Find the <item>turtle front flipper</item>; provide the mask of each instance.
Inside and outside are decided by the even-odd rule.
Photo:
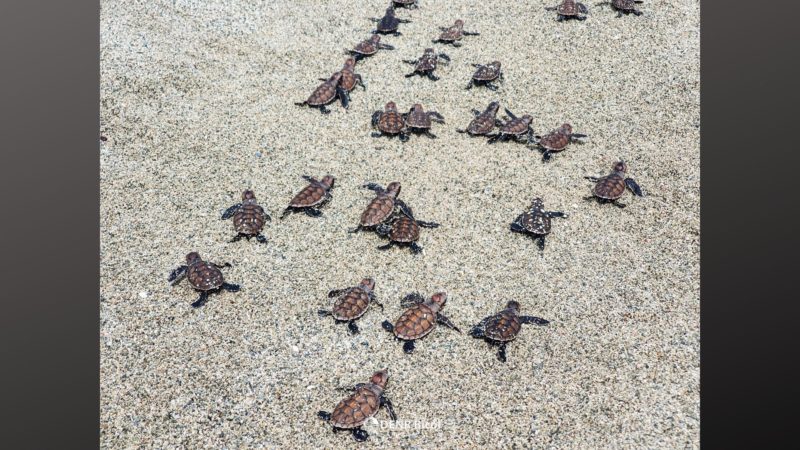
[[[239,209],[242,205],[241,203],[238,203],[230,207],[222,214],[221,219],[224,220],[230,219]]]
[[[477,324],[472,327],[468,334],[475,338],[485,338],[485,328],[487,323],[491,317],[487,317]]]
[[[601,179],[600,177],[590,176],[585,176],[584,178],[590,181],[595,182],[601,181],[599,180]]]
[[[380,400],[381,402],[381,406],[387,407],[386,408],[388,413],[391,420],[396,421],[397,417],[394,410],[393,405],[390,399],[389,399],[384,395],[385,396],[381,396]]]
[[[437,322],[454,330],[457,332],[461,333],[461,330],[453,324],[451,320],[447,317],[440,313],[437,313]]]
[[[520,316],[519,319],[521,323],[526,324],[533,324],[542,326],[547,325],[550,323],[548,320],[538,317],[532,316]]]
[[[553,218],[567,218],[568,216],[564,212],[556,211],[548,211],[545,213],[548,217]]]
[[[221,288],[229,292],[237,292],[239,291],[241,287],[237,284],[223,283],[221,286]]]
[[[207,291],[202,291],[199,296],[197,300],[190,305],[194,308],[197,308],[203,306],[207,301],[209,296],[209,292]]]
[[[420,221],[416,221],[417,225],[424,228],[437,228],[441,225],[440,224],[433,222]]]
[[[334,289],[329,291],[327,295],[330,298],[338,297],[343,294],[349,291],[351,289],[349,288],[345,288],[341,289]]]
[[[325,317],[333,315],[331,314],[333,313],[329,310],[325,310],[321,309],[317,311],[317,314],[321,317]]]
[[[499,345],[498,353],[497,356],[498,360],[504,363],[507,361],[506,354],[506,342],[504,342]]]
[[[640,187],[636,181],[631,178],[626,178],[625,181],[626,186],[637,196],[643,197],[644,196],[642,191]]]
[[[168,277],[168,281],[170,285],[174,285],[181,281],[182,279],[186,277],[188,266],[182,265],[172,271],[171,272]]]
[[[406,308],[413,306],[420,303],[424,303],[425,299],[421,294],[417,292],[407,294],[403,299],[402,298],[400,303],[401,307]]]
[[[342,106],[346,109],[349,107],[350,98],[348,93],[342,88],[337,86],[336,91],[337,95],[339,98]]]
[[[541,251],[544,251],[545,247],[545,245],[546,235],[539,235],[538,238],[538,246]]]

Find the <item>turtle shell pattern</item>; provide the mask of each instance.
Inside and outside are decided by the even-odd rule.
[[[327,189],[319,183],[311,183],[301,190],[291,201],[289,205],[291,207],[299,208],[315,206],[325,201]]]
[[[422,338],[431,332],[435,328],[437,319],[436,314],[428,306],[423,303],[419,303],[406,310],[398,319],[394,327],[394,333],[397,338],[405,340],[414,340]]]
[[[415,72],[420,72],[425,73],[434,71],[436,69],[438,62],[438,56],[432,53],[425,53],[417,62],[414,68]]]
[[[521,214],[516,221],[526,229],[529,232],[539,235],[545,235],[551,232],[551,219],[539,210],[533,210]]]
[[[507,122],[500,128],[500,132],[506,134],[517,135],[521,135],[528,132],[530,121],[521,117],[515,118],[517,119],[512,119]]]
[[[364,55],[372,55],[377,53],[378,49],[377,44],[370,40],[366,40],[357,44],[354,49],[355,52]]]
[[[194,288],[201,291],[207,291],[219,288],[224,282],[222,273],[217,266],[212,263],[200,260],[197,260],[188,266],[187,273],[187,278],[192,286]]]
[[[392,110],[381,113],[378,123],[378,129],[384,133],[395,134],[400,133],[404,129],[405,125],[403,117],[399,112]]]
[[[408,243],[417,241],[419,238],[419,225],[412,219],[403,214],[402,214],[392,223],[392,227],[389,238],[393,241],[403,243]]]
[[[457,26],[451,26],[445,31],[441,33],[438,40],[447,42],[451,42],[459,40],[463,38],[462,28]]]
[[[256,235],[263,229],[264,223],[264,212],[263,208],[254,202],[246,200],[233,216],[234,228],[236,232],[246,235]]]
[[[431,128],[431,121],[430,117],[427,112],[426,112],[421,108],[412,110],[406,117],[406,125],[412,128],[423,129],[427,129]]]
[[[348,92],[352,91],[356,84],[357,80],[352,66],[345,65],[340,72],[341,76],[339,84],[344,90]]]
[[[331,423],[335,428],[350,429],[363,425],[366,421],[377,413],[380,407],[380,396],[377,387],[368,384],[364,386],[359,387],[353,394],[339,402],[331,414]]]
[[[500,342],[505,342],[514,340],[521,329],[521,323],[517,314],[510,309],[506,309],[490,317],[487,321],[485,326],[484,335],[489,339]]]
[[[612,6],[617,9],[627,11],[632,11],[636,9],[636,5],[634,0],[612,0]]]
[[[493,67],[489,66],[479,66],[473,75],[473,79],[481,81],[489,81],[498,78],[500,72]]]
[[[341,71],[333,76],[327,81],[318,86],[309,97],[306,102],[308,105],[315,106],[325,105],[334,99],[337,94],[336,90],[337,84],[341,77]]]
[[[370,300],[369,294],[361,287],[354,287],[338,298],[334,303],[332,310],[333,317],[337,320],[352,320],[361,317],[367,310],[369,306]]]
[[[362,214],[360,221],[360,225],[366,227],[376,226],[384,222],[393,212],[395,205],[395,199],[386,193],[380,193],[370,202],[366,209]]]
[[[570,135],[561,129],[559,129],[544,136],[540,139],[540,145],[551,152],[558,152],[564,150],[570,142]]]
[[[390,8],[386,13],[386,15],[378,22],[377,29],[382,32],[396,32],[399,26],[399,21],[394,15],[393,10]]]
[[[626,185],[624,178],[618,173],[613,173],[600,179],[593,188],[593,194],[601,199],[615,200],[621,197],[625,193]]]
[[[574,0],[564,0],[557,8],[557,13],[563,16],[577,16],[581,12],[577,4]]]

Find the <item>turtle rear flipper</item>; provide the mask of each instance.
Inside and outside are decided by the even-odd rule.
[[[197,308],[203,306],[207,301],[209,296],[209,292],[207,291],[202,291],[199,296],[197,300],[190,305],[194,308]]]
[[[457,332],[461,333],[461,330],[453,324],[451,320],[447,317],[441,314],[442,313],[437,313],[437,322],[454,330]]]
[[[519,318],[520,322],[524,324],[547,325],[550,323],[548,320],[538,317],[532,316],[520,316]]]
[[[418,292],[415,292],[408,294],[402,299],[400,303],[401,307],[407,308],[419,303],[423,303],[426,299]]]
[[[499,345],[498,353],[497,356],[499,361],[504,363],[507,361],[506,354],[506,342],[504,342]]]
[[[237,292],[239,291],[241,287],[239,285],[235,284],[227,283],[222,283],[221,288],[229,292]]]
[[[381,406],[387,407],[386,408],[388,413],[391,420],[396,421],[397,419],[391,400],[384,396],[381,396]]]

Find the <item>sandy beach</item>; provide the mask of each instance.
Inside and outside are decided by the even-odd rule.
[[[382,37],[397,50],[381,52],[355,65],[367,88],[353,91],[349,111],[333,103],[329,115],[294,105],[343,65],[345,48],[367,38],[386,7],[386,1],[101,1],[101,9],[101,173],[101,447],[106,448],[446,448],[699,448],[700,308],[700,2],[687,0],[645,1],[642,16],[617,17],[610,7],[590,4],[588,20],[557,23],[552,1],[421,0],[419,9],[397,10],[402,36]],[[439,289],[450,294],[443,312],[464,331],[516,298],[524,313],[550,319],[549,327],[526,326],[508,349],[508,363],[500,363],[487,343],[442,327],[418,342],[412,356],[379,325],[401,315],[400,298],[414,290],[430,296]],[[543,163],[539,152],[515,142],[493,144],[455,132],[494,99],[518,115],[531,114],[535,132],[544,134],[566,121],[590,138]],[[402,182],[402,196],[420,219],[441,223],[440,229],[422,230],[420,256],[406,249],[376,250],[387,241],[371,233],[348,234],[372,196],[361,184]],[[330,410],[346,395],[335,388],[363,382],[384,366],[391,372],[387,391],[400,421],[391,428],[372,425],[368,442],[360,444],[316,417],[317,410]],[[406,111],[414,102],[443,114],[447,124],[433,124],[436,139],[413,135],[409,142],[371,137],[370,115],[390,100]],[[198,296],[185,281],[172,288],[165,279],[190,251],[233,266],[223,270],[227,281],[242,285],[241,292],[214,294],[202,309],[189,306]],[[372,276],[385,311],[372,307],[359,321],[360,335],[316,313],[329,305],[327,291],[354,285],[365,276]],[[270,243],[228,242],[237,233],[219,216],[250,187],[273,218],[263,230]],[[624,195],[625,209],[584,200],[594,184],[582,177],[606,175],[616,160],[623,159],[647,196]],[[318,219],[299,214],[276,220],[294,194],[306,185],[303,175],[337,177],[332,199]],[[565,211],[569,218],[555,219],[543,253],[530,238],[509,231],[509,224],[535,197],[542,197],[548,210]],[[403,76],[427,46],[443,50],[453,61],[436,69],[439,81]],[[501,60],[505,79],[496,93],[482,87],[465,90],[475,64]],[[466,37],[459,49],[430,41],[458,17],[481,35]],[[389,425],[383,409],[376,418]]]

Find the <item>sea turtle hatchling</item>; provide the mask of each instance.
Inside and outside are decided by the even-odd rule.
[[[545,245],[545,236],[551,232],[551,218],[557,217],[560,218],[567,218],[566,214],[559,211],[545,211],[543,201],[539,198],[534,198],[528,210],[517,217],[514,222],[510,224],[510,229],[515,232],[525,233],[530,235],[537,240],[540,249],[544,251]]]
[[[365,314],[371,303],[377,304],[383,311],[383,305],[376,301],[374,294],[375,281],[371,278],[365,278],[356,286],[348,288],[331,290],[328,294],[329,298],[336,298],[331,309],[327,310],[322,309],[317,312],[321,316],[332,316],[338,322],[347,322],[349,330],[351,334],[358,334],[359,330],[355,322],[359,318]]]
[[[354,233],[364,229],[373,229],[384,222],[391,217],[395,209],[396,201],[401,189],[400,183],[395,181],[388,184],[386,188],[374,183],[368,183],[362,186],[374,191],[376,195],[367,206],[360,218],[358,226],[348,231]]]
[[[310,183],[297,194],[296,194],[282,214],[281,219],[285,218],[290,212],[297,212],[301,211],[312,217],[319,217],[323,213],[318,209],[332,198],[331,190],[334,186],[335,178],[330,175],[326,175],[321,181],[307,175],[301,177]]]
[[[644,195],[640,187],[633,178],[626,177],[627,165],[624,161],[619,161],[614,164],[609,175],[602,177],[586,176],[585,178],[590,180],[596,183],[592,191],[593,195],[585,198],[588,200],[592,200],[596,199],[602,203],[612,202],[616,206],[622,208],[626,206],[618,201],[624,193],[627,188],[631,190],[635,196],[643,197]]]
[[[223,290],[231,292],[237,292],[241,289],[239,285],[226,283],[220,269],[226,267],[231,267],[230,263],[217,264],[203,260],[197,252],[192,252],[186,255],[186,265],[182,265],[175,269],[169,274],[168,281],[173,286],[180,282],[184,278],[188,278],[190,285],[196,290],[200,292],[199,298],[191,306],[197,308],[205,304],[210,294]]]
[[[432,41],[435,43],[442,43],[451,44],[455,47],[459,47],[462,45],[460,41],[462,40],[464,36],[477,36],[481,33],[475,32],[464,31],[463,27],[464,25],[464,21],[458,18],[452,26],[448,27],[439,27],[442,32],[438,38]]]
[[[559,5],[545,8],[547,10],[556,11],[557,13],[559,22],[569,19],[575,19],[582,21],[586,19],[586,15],[589,12],[587,7],[582,3],[572,0],[563,0]]]
[[[501,68],[501,63],[498,61],[494,61],[486,65],[476,64],[472,64],[476,69],[469,83],[465,89],[471,89],[473,85],[483,85],[492,90],[496,90],[499,88],[491,82],[497,80],[503,81],[504,77]]]
[[[357,61],[367,56],[371,56],[378,52],[378,50],[393,50],[396,48],[388,44],[381,43],[381,36],[378,34],[373,34],[370,38],[359,43],[352,49],[346,51],[354,56]]]
[[[405,120],[406,114],[401,114],[398,109],[396,103],[391,101],[385,104],[384,111],[375,111],[372,116],[372,126],[378,130],[370,135],[375,138],[383,136],[388,136],[390,137],[399,136],[400,141],[405,142],[409,139],[405,125]]]
[[[505,309],[491,316],[487,317],[473,327],[469,334],[475,338],[480,338],[484,339],[492,345],[500,346],[497,357],[501,362],[506,362],[506,346],[509,342],[514,340],[521,329],[522,324],[548,325],[549,321],[538,317],[530,316],[519,316],[520,304],[516,301],[509,301]]]
[[[223,214],[221,219],[225,220],[233,218],[234,230],[238,233],[230,242],[236,242],[243,238],[249,239],[255,237],[257,241],[264,244],[268,242],[266,237],[261,232],[266,220],[271,220],[271,218],[258,203],[252,190],[245,190],[242,195],[242,202],[229,207]]]
[[[623,15],[632,14],[639,16],[643,14],[635,5],[643,3],[643,0],[612,0],[598,3],[597,6],[608,5],[610,4],[614,10],[618,11],[617,17],[622,17]]]
[[[423,54],[419,59],[413,60],[403,60],[403,62],[414,65],[414,70],[410,73],[406,74],[405,77],[411,77],[416,75],[425,76],[434,81],[436,81],[440,78],[433,74],[437,67],[439,58],[447,62],[451,61],[449,56],[443,53],[438,53],[432,48],[426,48]]]
[[[323,114],[329,114],[330,110],[325,106],[339,97],[344,103],[345,94],[339,84],[342,75],[340,71],[336,71],[330,78],[325,81],[315,89],[306,101],[302,102],[296,102],[295,104],[299,106],[306,106],[319,108]]]
[[[412,21],[405,19],[400,19],[396,17],[394,8],[391,4],[386,10],[385,15],[381,18],[371,18],[370,20],[378,23],[376,29],[371,32],[374,34],[392,34],[395,36],[399,36],[402,34],[398,30],[400,23],[409,23]]]
[[[492,131],[497,126],[501,126],[504,124],[496,117],[500,106],[499,102],[493,100],[483,112],[473,109],[472,111],[475,116],[466,129],[456,129],[460,133],[467,133],[473,136],[480,135],[486,135]]]
[[[344,108],[348,108],[350,99],[349,93],[354,90],[356,86],[360,85],[362,89],[366,89],[360,74],[355,73],[354,68],[357,60],[353,57],[348,57],[345,61],[343,67],[339,70],[340,77],[337,87],[341,89],[338,95],[340,99],[341,103]],[[325,79],[321,79],[320,80],[325,81]]]
[[[525,140],[529,144],[534,143],[534,133],[531,127],[532,117],[528,114],[518,117],[506,108],[504,108],[505,112],[509,119],[500,125],[498,132],[487,136],[491,138],[487,142],[491,144],[498,141],[505,141],[512,139],[519,141]]]
[[[430,299],[426,299],[416,292],[406,295],[401,302],[401,306],[407,308],[393,324],[387,320],[382,323],[382,327],[387,331],[393,333],[396,339],[404,341],[403,349],[405,353],[413,353],[415,346],[415,341],[429,335],[436,327],[437,323],[444,325],[460,333],[461,331],[445,316],[440,311],[446,305],[447,296],[446,292],[437,292]]]
[[[411,208],[399,199],[395,200],[398,209],[388,221],[377,226],[375,230],[377,234],[389,238],[389,243],[376,248],[383,250],[388,250],[394,245],[401,245],[408,246],[413,254],[417,254],[422,252],[423,248],[417,244],[419,237],[420,227],[431,228],[436,228],[441,226],[437,223],[420,221],[415,219]]]
[[[368,383],[359,383],[352,387],[353,393],[338,403],[332,412],[320,411],[316,415],[332,425],[335,432],[341,430],[350,430],[355,440],[361,442],[365,441],[370,435],[360,427],[368,420],[377,414],[381,407],[385,406],[392,421],[397,419],[392,403],[385,395],[386,386],[389,376],[387,368],[373,374]]]
[[[443,116],[437,112],[433,111],[426,112],[421,104],[417,103],[412,106],[411,110],[407,114],[405,120],[406,129],[410,132],[421,133],[434,140],[437,136],[430,132],[432,122],[436,122],[441,124],[445,123]]]
[[[549,161],[552,153],[562,152],[567,147],[569,143],[576,142],[582,142],[579,140],[588,137],[587,135],[573,132],[572,126],[568,123],[564,123],[557,129],[544,136],[535,136],[536,143],[543,153],[542,157],[544,161]]]

